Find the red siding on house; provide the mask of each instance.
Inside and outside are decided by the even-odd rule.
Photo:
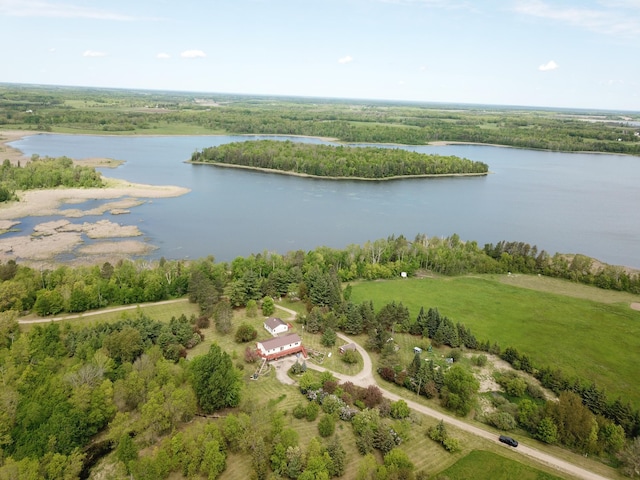
[[[285,356],[301,352],[306,356],[306,351],[302,345],[302,341],[298,334],[293,333],[288,335],[259,342],[256,344],[258,354],[264,358],[271,360]]]

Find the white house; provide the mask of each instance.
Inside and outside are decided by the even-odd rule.
[[[285,322],[279,318],[271,317],[264,322],[264,327],[271,335],[276,336],[282,333],[286,333],[289,329],[289,325]]]
[[[257,351],[260,356],[269,360],[274,360],[281,357],[301,352],[306,358],[306,351],[302,345],[302,340],[298,334],[294,333],[290,333],[290,334],[265,340],[266,341],[257,342]]]

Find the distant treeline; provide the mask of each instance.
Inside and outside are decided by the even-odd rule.
[[[165,134],[182,133],[253,134],[301,135],[335,138],[343,142],[421,145],[436,141],[467,142],[559,151],[588,151],[640,155],[640,129],[629,123],[640,119],[637,115],[626,113],[552,111],[484,106],[397,104],[387,102],[273,97],[269,98],[216,94],[195,94],[172,92],[143,92],[96,89],[49,88],[25,86],[0,86],[0,126],[50,131],[61,129],[86,133],[123,132],[153,133],[159,129]]]
[[[3,162],[0,171],[0,202],[4,202],[15,198],[14,191],[19,190],[26,190],[48,188],[53,188],[61,186],[73,188],[78,187],[100,187],[104,186],[101,174],[92,167],[74,166],[72,160],[66,157],[41,159],[35,156],[32,161],[23,166],[13,165],[7,159]]]
[[[487,164],[453,156],[430,155],[393,148],[335,146],[287,141],[259,140],[258,141],[236,142],[203,149],[202,152],[193,152],[191,162],[210,162],[276,170],[323,177],[381,179],[406,176],[469,174],[485,174],[489,171]]]

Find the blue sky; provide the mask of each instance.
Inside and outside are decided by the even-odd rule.
[[[0,0],[0,82],[257,94],[581,108],[640,111],[640,0],[202,0]]]

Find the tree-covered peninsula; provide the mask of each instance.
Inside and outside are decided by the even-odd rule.
[[[93,167],[74,165],[72,159],[65,157],[53,158],[33,156],[30,162],[23,166],[19,165],[12,165],[9,160],[5,160],[0,167],[0,202],[16,200],[15,190],[29,190],[61,187],[74,188],[96,188],[103,187],[104,183],[100,173],[96,171]]]
[[[194,152],[190,161],[197,162],[276,170],[286,173],[323,177],[377,180],[404,177],[442,175],[484,175],[488,173],[488,164],[454,156],[428,155],[395,148],[337,146],[286,141],[259,140],[257,141],[235,142]]]

